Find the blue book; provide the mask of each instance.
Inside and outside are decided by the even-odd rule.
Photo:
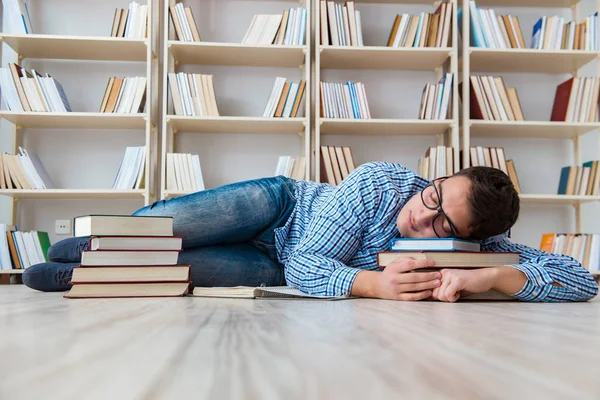
[[[434,251],[459,251],[480,252],[480,242],[456,238],[395,238],[391,240],[389,251],[419,251],[423,250]]]

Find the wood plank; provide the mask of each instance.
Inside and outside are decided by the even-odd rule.
[[[252,117],[207,117],[181,116],[169,115],[166,120],[178,131],[206,133],[247,133],[254,134],[258,133],[281,134],[304,134],[306,118],[274,118]]]
[[[469,120],[471,137],[511,137],[516,138],[520,137],[535,138],[539,138],[570,139],[582,135],[600,128],[600,123],[582,123],[560,122],[538,121],[502,121],[480,120]]]
[[[449,58],[451,51],[449,48],[401,48],[378,46],[350,47],[349,46],[320,46],[320,62],[321,68],[351,69],[378,69],[411,70],[434,70],[439,67]]]
[[[173,399],[189,397],[217,399],[242,398],[272,399],[395,398],[446,399],[597,398],[597,367],[600,363],[600,323],[600,301],[572,304],[544,304],[509,302],[477,302],[449,304],[436,302],[400,302],[364,299],[333,301],[219,299],[183,298],[67,300],[62,293],[40,293],[19,285],[0,286],[0,320],[10,324],[10,329],[0,329],[1,376],[0,389],[4,399],[54,398],[61,399],[81,397],[81,393],[92,393],[97,399]]]
[[[576,50],[547,50],[525,49],[494,49],[470,47],[470,70],[474,72],[517,72],[550,73],[554,74],[563,73],[570,73],[581,68],[588,63],[600,56],[600,52]]]
[[[143,113],[133,114],[129,114],[77,112],[60,113],[56,112],[19,112],[7,111],[1,110],[0,117],[5,119],[16,125],[26,128],[61,128],[70,129],[77,128],[100,129],[145,129],[147,114]]]
[[[43,190],[31,189],[0,189],[0,196],[7,196],[15,198],[51,199],[142,199],[146,192],[144,189],[126,190],[100,189],[47,189]]]
[[[529,204],[541,204],[564,205],[573,205],[587,203],[596,202],[600,201],[600,196],[591,196],[569,195],[547,194],[520,194],[520,199],[522,203]]]
[[[147,61],[147,39],[132,39],[108,37],[77,36],[45,35],[39,34],[23,35],[0,33],[1,39],[17,53],[25,58],[60,59],[95,60],[120,61]]]
[[[453,120],[421,120],[399,119],[348,119],[322,118],[318,120],[321,134],[344,135],[414,135],[418,136],[429,135],[437,135],[442,134],[451,127]]]
[[[262,66],[285,67],[299,67],[305,63],[305,58],[306,46],[276,45],[251,45],[235,43],[194,42],[168,41],[168,47],[175,60],[182,64],[224,65],[241,66]]]

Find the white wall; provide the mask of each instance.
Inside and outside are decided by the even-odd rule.
[[[126,145],[142,145],[144,139],[142,131],[113,131],[28,129],[23,136],[25,146],[39,155],[58,187],[73,188],[107,188],[111,186]],[[272,175],[279,155],[302,155],[302,144],[300,136],[184,133],[177,133],[176,151],[200,154],[206,187],[213,187],[232,182]],[[302,78],[301,69],[200,66],[184,66],[183,71],[213,74],[217,100],[221,115],[260,116],[267,101],[275,76],[298,80]],[[323,70],[322,80],[351,80],[365,82],[372,117],[416,118],[422,89],[427,82],[435,83],[434,72],[334,70]],[[523,192],[556,194],[560,168],[572,162],[571,141],[496,138],[487,140],[472,138],[472,145],[503,146],[516,165]],[[62,82],[74,111],[95,111],[99,106],[109,76],[125,76],[145,73],[144,63],[86,62],[30,60],[24,66],[49,73]],[[34,29],[41,33],[84,35],[109,35],[115,7],[127,7],[129,1],[29,0]],[[184,3],[192,7],[203,41],[240,42],[255,13],[277,13],[298,3],[271,1],[189,0]],[[19,228],[45,230],[50,233],[53,242],[62,238],[54,235],[54,220],[92,212],[130,213],[144,204],[140,201],[23,200],[20,206]],[[351,145],[357,164],[379,160],[400,162],[414,169],[427,146],[435,145],[435,139],[405,136],[340,136],[326,135],[321,138],[324,145]],[[526,119],[549,120],[556,85],[568,79],[567,75],[521,74],[504,74],[507,85],[517,87]],[[512,236],[515,241],[538,247],[542,232],[570,231],[575,228],[572,208],[568,207],[524,206]],[[357,9],[362,11],[364,43],[368,45],[385,45],[396,14],[406,12],[433,11],[433,7],[402,5],[356,3]],[[524,34],[529,42],[533,24],[542,15],[571,15],[567,9],[495,8],[499,14],[510,13],[519,16]],[[583,161],[598,158],[596,138],[583,139]],[[584,231],[594,232],[593,222],[598,214],[596,205],[587,208]],[[582,16],[591,13],[595,2],[591,0],[583,0]],[[0,141],[3,150],[10,149],[5,128]],[[2,204],[2,219],[8,207]]]

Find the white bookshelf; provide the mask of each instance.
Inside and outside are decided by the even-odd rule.
[[[218,134],[227,134],[252,135],[259,134],[282,135],[299,135],[301,139],[301,155],[306,158],[305,177],[310,180],[311,156],[311,138],[310,131],[311,109],[311,10],[312,1],[281,3],[281,10],[270,14],[279,13],[290,7],[302,6],[307,9],[305,45],[252,45],[234,42],[214,41],[204,41],[203,27],[200,22],[204,7],[210,7],[204,2],[184,2],[184,6],[191,7],[202,41],[198,42],[178,41],[169,13],[169,6],[175,6],[175,0],[164,1],[162,20],[163,69],[162,74],[162,112],[160,182],[160,198],[165,199],[180,196],[189,192],[167,191],[166,162],[167,153],[175,152],[177,141],[181,135]],[[226,67],[278,67],[299,69],[299,77],[294,80],[304,80],[306,84],[303,100],[304,116],[292,118],[265,118],[258,116],[225,115],[220,107],[218,117],[185,116],[175,115],[168,85],[168,74],[172,72],[180,72],[186,65]],[[220,94],[218,87],[215,87],[215,98],[219,107]],[[257,6],[255,14],[264,14],[258,6],[262,2],[254,2]],[[207,170],[201,157],[202,172]],[[186,149],[187,153],[193,153],[194,149]],[[244,3],[244,7],[253,2]],[[214,76],[218,78],[218,71]]]
[[[412,71],[431,71],[438,82],[446,71],[453,73],[452,99],[458,99],[458,42],[457,3],[453,0],[452,21],[450,29],[450,47],[398,48],[385,46],[385,43],[375,46],[364,40],[365,22],[362,22],[364,46],[343,46],[321,45],[320,30],[321,12],[318,0],[314,4],[315,24],[314,34],[315,52],[315,77],[313,87],[315,124],[313,157],[315,181],[321,181],[320,149],[324,135],[401,136],[430,136],[436,144],[459,148],[459,116],[458,103],[451,100],[449,118],[444,120],[419,120],[417,114],[408,119],[388,118],[378,115],[378,111],[370,105],[371,119],[322,118],[321,113],[320,82],[328,79],[322,79],[322,70],[335,69],[370,70],[374,75],[379,71],[393,70]],[[433,12],[440,3],[428,0],[362,0],[355,2],[355,8],[360,11],[362,4],[385,5],[423,5],[422,11]],[[366,90],[369,103],[371,98],[379,94],[375,91],[370,91],[367,85]],[[353,147],[352,151],[355,159],[359,149]],[[431,78],[423,81],[423,88],[427,82],[434,83]],[[426,152],[424,147],[422,153],[415,155],[415,159]]]
[[[145,75],[147,79],[145,112],[136,114],[124,114],[77,111],[77,105],[73,105],[74,112],[20,112],[8,111],[4,103],[0,112],[0,118],[11,123],[10,133],[14,142],[13,154],[18,154],[18,146],[22,144],[25,135],[29,135],[28,129],[84,129],[80,135],[87,135],[86,130],[105,130],[108,139],[112,130],[119,131],[121,135],[126,134],[139,135],[140,130],[144,132],[143,141],[147,151],[146,157],[144,189],[132,190],[66,188],[43,190],[26,190],[22,189],[0,190],[0,195],[12,198],[12,224],[17,225],[19,215],[17,205],[19,199],[86,199],[97,200],[140,199],[140,205],[147,205],[154,200],[154,159],[156,152],[157,136],[153,98],[156,83],[152,71],[157,68],[156,47],[154,35],[157,30],[154,24],[154,1],[148,0],[148,33],[145,39],[134,39],[110,37],[110,28],[112,20],[106,20],[106,36],[83,36],[44,34],[29,34],[23,35],[4,32],[0,33],[0,41],[16,53],[15,62],[28,69],[27,63],[29,59],[40,60],[94,61],[136,62],[145,64]],[[106,80],[115,75],[109,62],[106,69]],[[14,61],[3,59],[3,66]],[[97,103],[98,109],[103,97],[99,97]],[[34,14],[36,10],[30,6],[30,13]],[[84,18],[94,18],[90,14]],[[52,74],[52,70],[44,71]]]
[[[502,49],[470,47],[471,30],[469,0],[462,0],[462,56],[461,61],[463,86],[462,91],[462,132],[463,168],[470,165],[470,137],[500,138],[504,137],[514,139],[528,138],[549,139],[567,139],[573,142],[573,162],[576,166],[581,164],[580,136],[599,130],[600,123],[582,123],[543,121],[489,121],[470,118],[470,90],[469,77],[474,73],[484,73],[499,76],[504,73],[567,74],[578,75],[581,68],[592,62],[600,60],[600,52],[577,50]],[[580,12],[579,0],[477,0],[476,5],[481,8],[512,7],[537,7],[540,15],[554,15],[546,10],[552,8],[570,8],[573,21],[580,22],[583,16]],[[580,205],[600,201],[600,196],[582,196],[527,193],[526,187],[521,189],[525,192],[520,195],[522,203],[536,205],[557,205],[574,206],[576,231],[581,231],[582,215]],[[521,26],[526,44],[530,43],[531,31],[529,26]],[[520,168],[516,164],[517,175],[527,174],[527,168]],[[600,1],[595,0],[596,10],[600,10]],[[509,14],[503,10],[496,14]],[[600,143],[596,154],[600,156]]]

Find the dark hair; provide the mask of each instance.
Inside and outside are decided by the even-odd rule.
[[[508,231],[517,220],[520,208],[520,200],[517,192],[510,178],[500,169],[482,166],[476,166],[461,170],[452,176],[462,176],[468,178],[471,182],[471,190],[468,195],[470,206],[471,224],[472,232],[468,239],[477,240],[484,240],[488,238]]]

